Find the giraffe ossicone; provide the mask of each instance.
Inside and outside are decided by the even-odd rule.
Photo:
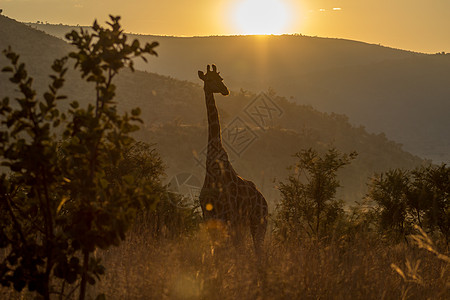
[[[249,228],[252,236],[256,254],[261,253],[267,226],[268,206],[265,199],[253,182],[239,177],[228,159],[228,155],[223,146],[220,128],[220,122],[218,112],[215,101],[214,94],[218,93],[225,96],[229,94],[228,89],[223,82],[223,78],[218,74],[216,65],[212,65],[212,70],[208,64],[206,74],[202,71],[198,71],[198,76],[204,83],[204,88],[208,122],[208,138],[205,180],[199,197],[204,219],[205,221],[212,220],[218,220],[229,226],[230,233],[234,240],[238,242],[241,238],[243,229]]]

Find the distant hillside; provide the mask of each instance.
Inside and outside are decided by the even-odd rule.
[[[185,80],[196,81],[196,73],[191,71],[212,62],[218,64],[230,87],[237,90],[241,88],[257,91],[273,88],[281,95],[288,97],[300,104],[309,104],[321,111],[341,113],[348,115],[352,124],[363,125],[371,132],[385,132],[388,137],[403,144],[406,150],[438,162],[450,162],[450,59],[450,55],[428,55],[348,40],[301,36],[270,36],[266,37],[250,36],[208,37],[163,37],[136,35],[141,41],[151,41],[157,39],[160,43],[160,58],[149,65],[138,64],[139,68]],[[33,24],[33,26],[59,37],[63,37],[69,26]]]
[[[160,57],[151,67],[142,63],[141,67],[163,75],[173,76],[178,79],[197,80],[196,75],[191,70],[212,62],[222,67],[222,73],[232,78],[229,84],[235,88],[267,89],[275,79],[282,77],[283,80],[293,75],[307,74],[339,67],[365,65],[388,60],[401,59],[425,55],[422,54],[349,40],[314,37],[296,35],[274,36],[222,36],[200,37],[184,37],[133,35],[128,36],[147,42],[157,39],[160,43]],[[28,25],[65,40],[65,33],[78,27],[64,25],[36,24],[28,23]],[[247,86],[242,86],[243,82]],[[294,81],[291,77],[290,82]]]
[[[269,91],[269,95],[278,111],[265,125],[262,129],[257,126],[257,122],[247,113],[254,103],[256,94],[248,91],[233,92],[227,97],[217,96],[217,103],[221,117],[222,129],[233,128],[231,124],[237,124],[239,129],[247,128],[253,138],[245,149],[236,148],[224,132],[224,139],[234,165],[239,174],[255,182],[272,204],[278,199],[279,195],[274,187],[279,180],[284,180],[289,171],[285,168],[294,163],[293,154],[303,148],[312,147],[324,150],[333,145],[343,152],[357,151],[359,155],[352,165],[342,171],[340,178],[343,186],[339,196],[349,202],[360,199],[366,192],[366,180],[374,173],[397,167],[411,168],[423,163],[421,159],[402,150],[400,145],[388,140],[384,134],[370,134],[362,127],[353,127],[344,115],[322,113],[307,105],[295,104]],[[206,144],[206,112],[203,91],[199,84],[150,73],[124,71],[117,79],[117,103],[123,109],[129,109],[137,106],[141,107],[145,126],[137,135],[140,139],[150,143],[154,143],[161,154],[167,167],[168,179],[177,174],[185,172],[192,173],[202,180],[204,175],[202,164],[204,157],[202,153]],[[0,15],[0,49],[9,45],[20,54],[31,75],[35,77],[35,86],[41,94],[46,89],[51,62],[55,58],[63,56],[69,51],[71,46],[60,40]],[[86,104],[93,96],[93,88],[79,79],[72,69],[68,74],[68,83],[64,90],[70,99],[77,99]],[[0,77],[0,99],[7,95],[12,96],[15,92],[7,82],[7,78],[3,73]],[[151,58],[149,64],[150,68],[155,65],[159,58]],[[232,77],[223,72],[226,84]],[[0,66],[5,65],[5,59],[0,57]],[[195,76],[198,67],[190,69]],[[161,47],[158,51],[162,57],[164,51]]]

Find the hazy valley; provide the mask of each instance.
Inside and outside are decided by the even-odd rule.
[[[227,77],[227,85],[237,91],[241,89],[259,92],[272,88],[280,95],[296,103],[310,105],[321,112],[332,112],[347,115],[351,124],[366,127],[369,133],[385,133],[388,138],[402,144],[405,150],[437,163],[450,161],[450,122],[448,116],[450,112],[450,54],[424,54],[348,40],[303,36],[248,36],[176,37],[133,35],[129,36],[147,42],[157,40],[160,44],[160,56],[149,64],[137,62],[137,68],[183,80],[198,82],[194,71],[207,63],[214,63],[221,67],[222,74]],[[60,38],[73,27],[60,25],[28,24]]]
[[[139,132],[139,139],[149,143],[156,143],[156,147],[162,156],[167,168],[167,180],[180,173],[192,173],[201,181],[204,175],[204,157],[202,153],[206,144],[206,111],[203,92],[195,77],[198,69],[203,69],[208,62],[215,61],[224,68],[222,74],[226,82],[237,88],[227,97],[218,96],[217,100],[222,122],[222,129],[226,129],[228,124],[233,124],[235,118],[240,118],[257,136],[244,151],[232,151],[229,144],[225,144],[240,175],[255,181],[272,204],[277,201],[279,194],[275,187],[279,181],[284,180],[290,171],[286,168],[294,163],[292,155],[304,148],[312,147],[325,150],[332,145],[344,152],[358,151],[359,155],[356,161],[342,171],[341,180],[344,188],[339,190],[339,196],[349,203],[361,200],[367,192],[366,180],[376,172],[383,172],[390,168],[413,168],[423,163],[421,158],[404,151],[400,145],[390,140],[383,134],[370,133],[362,126],[353,126],[346,116],[320,112],[310,105],[295,104],[294,99],[284,99],[281,90],[271,96],[282,113],[270,119],[270,130],[261,130],[245,111],[258,94],[254,92],[239,91],[227,63],[219,61],[229,56],[205,57],[200,56],[195,59],[181,60],[184,65],[170,64],[174,70],[183,70],[186,74],[191,73],[192,82],[140,71],[133,72],[124,71],[117,80],[117,102],[119,107],[125,109],[141,107],[145,128]],[[39,91],[43,91],[48,81],[47,77],[40,74],[47,74],[53,59],[64,55],[72,48],[61,40],[9,19],[2,17],[0,35],[3,45],[11,45],[29,67],[30,74],[35,77],[35,85]],[[69,80],[63,91],[72,98],[87,103],[94,95],[89,85],[79,79],[72,71],[68,75]],[[150,41],[157,40],[162,44],[157,58],[152,58],[146,67],[154,71],[163,68],[161,61],[167,61],[167,45],[163,46],[166,38],[153,37]],[[1,96],[13,92],[3,73]],[[416,54],[402,52],[397,50],[389,50],[389,57],[400,55],[412,56]],[[181,45],[171,45],[170,49],[186,49]],[[203,47],[198,48],[207,53],[208,46]],[[378,50],[379,46],[366,46]],[[235,39],[214,37],[210,39]],[[207,38],[200,38],[202,42],[207,42]],[[355,43],[359,48],[365,44]],[[360,55],[360,60],[365,60],[364,55]],[[281,69],[277,71],[290,70],[294,68]],[[351,43],[344,41],[336,41],[340,43]],[[0,57],[0,62],[6,61]],[[189,70],[188,64],[193,64]],[[321,42],[335,42],[324,40]],[[379,124],[386,124],[385,120]]]

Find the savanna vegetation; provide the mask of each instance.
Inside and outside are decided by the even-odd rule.
[[[0,107],[0,160],[2,164],[0,189],[0,297],[8,299],[105,299],[316,299],[320,298],[355,299],[448,299],[450,295],[450,261],[448,249],[450,206],[450,168],[445,165],[386,169],[371,175],[368,191],[358,204],[344,203],[338,193],[346,173],[366,152],[336,143],[332,148],[331,141],[343,132],[336,127],[323,142],[313,131],[305,129],[302,135],[285,124],[299,125],[289,118],[265,130],[256,142],[258,149],[277,147],[276,156],[286,156],[282,167],[287,168],[286,175],[277,179],[278,201],[273,201],[271,221],[263,253],[259,258],[254,255],[249,238],[239,250],[230,243],[225,225],[213,229],[202,223],[198,207],[181,196],[170,192],[162,182],[166,163],[164,153],[154,145],[138,141],[143,136],[163,136],[163,132],[175,133],[178,150],[190,149],[179,141],[187,141],[199,131],[198,126],[184,126],[178,123],[137,131],[142,126],[141,109],[137,108],[125,113],[118,108],[116,78],[126,67],[133,68],[134,59],[154,55],[157,43],[142,45],[136,41],[128,41],[120,26],[118,17],[112,17],[107,28],[94,23],[92,31],[70,32],[67,37],[73,46],[69,55],[54,61],[49,85],[41,98],[33,86],[33,82],[19,56],[11,49],[4,51],[9,63],[3,70],[20,93],[13,98],[3,98]],[[361,128],[352,128],[343,116],[321,114],[307,107],[296,107],[297,111],[306,110],[318,124],[338,124],[350,133],[339,141],[352,140],[354,145],[363,144],[364,138],[381,143],[376,147],[363,146],[373,152],[386,146],[399,156],[385,156],[387,161],[402,157],[403,153],[398,145],[389,142],[382,136],[373,139]],[[68,80],[65,76],[71,64],[94,92],[89,100],[77,101],[61,93]],[[268,161],[249,148],[244,155],[255,155],[260,162]],[[212,229],[223,233],[213,241],[208,232]],[[284,145],[279,141],[297,139],[302,143]],[[294,107],[282,99],[278,100],[283,109]],[[239,97],[253,97],[242,90]],[[403,160],[419,161],[411,155]],[[59,107],[58,102],[69,103]]]

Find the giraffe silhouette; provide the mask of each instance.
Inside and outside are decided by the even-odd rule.
[[[212,64],[212,72],[208,64],[206,74],[201,71],[198,71],[199,78],[204,81],[204,88],[208,121],[208,137],[205,180],[199,197],[204,219],[206,221],[221,221],[226,225],[235,244],[241,244],[243,230],[249,227],[251,233],[256,254],[259,255],[262,249],[267,226],[268,204],[253,182],[244,179],[239,177],[228,159],[228,155],[222,144],[219,116],[214,97],[214,93],[219,93],[225,96],[229,94],[229,92],[217,70],[216,66]]]

